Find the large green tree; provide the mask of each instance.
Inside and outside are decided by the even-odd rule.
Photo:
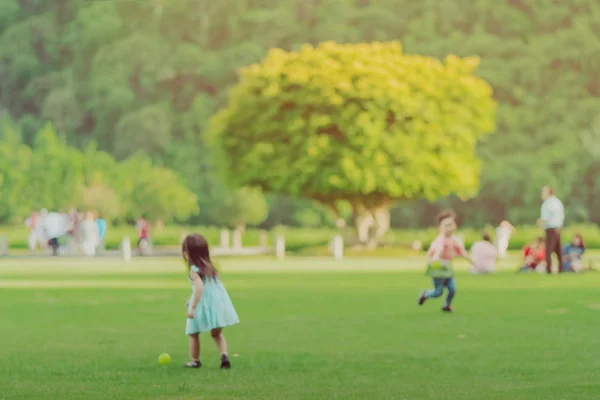
[[[490,86],[472,74],[479,59],[448,56],[442,63],[432,58],[404,54],[399,42],[350,45],[339,45],[329,42],[316,47],[306,46],[298,52],[271,51],[261,64],[255,64],[244,69],[238,84],[231,92],[229,104],[215,116],[213,128],[214,144],[222,150],[222,161],[228,180],[235,185],[255,185],[267,191],[311,198],[331,207],[342,199],[352,204],[359,241],[375,246],[389,227],[389,209],[396,201],[422,197],[432,200],[452,194],[470,198],[477,192],[480,164],[474,152],[477,140],[494,129],[494,103]]]

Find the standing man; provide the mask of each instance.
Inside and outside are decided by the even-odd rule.
[[[555,196],[555,192],[553,188],[549,186],[543,186],[541,194],[541,198],[543,202],[541,209],[541,217],[538,223],[545,229],[545,246],[546,266],[548,274],[552,272],[552,255],[553,251],[557,255],[559,264],[559,273],[563,272],[563,259],[560,233],[564,223],[564,207],[562,202]]]

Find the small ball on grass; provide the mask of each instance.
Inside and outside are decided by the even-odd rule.
[[[171,361],[171,356],[167,353],[163,353],[159,355],[158,360],[159,364],[162,365],[166,365],[170,363]]]

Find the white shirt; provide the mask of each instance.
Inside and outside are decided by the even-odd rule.
[[[544,222],[545,229],[559,228],[563,228],[564,220],[565,216],[563,203],[555,196],[551,196],[544,201],[541,208],[541,218]]]
[[[44,229],[49,239],[57,238],[61,237],[66,233],[67,229],[67,222],[63,216],[57,213],[53,212],[47,215],[44,219]]]

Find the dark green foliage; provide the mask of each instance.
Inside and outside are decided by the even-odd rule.
[[[216,110],[225,104],[227,89],[237,82],[237,69],[264,58],[269,48],[298,49],[301,44],[335,40],[341,43],[400,40],[407,53],[430,55],[441,59],[451,52],[461,56],[478,55],[483,62],[476,72],[493,86],[498,106],[496,133],[485,138],[478,150],[483,163],[480,195],[467,203],[457,199],[443,200],[457,209],[464,222],[476,225],[508,218],[517,223],[533,221],[539,212],[539,188],[546,183],[556,184],[560,197],[565,198],[570,220],[600,222],[599,157],[588,152],[600,138],[595,126],[600,110],[600,13],[596,0],[530,1],[508,0],[453,0],[437,1],[391,0],[369,1],[341,0],[291,0],[149,1],[113,0],[94,1],[72,0],[3,0],[0,5],[0,104],[18,124],[22,142],[32,145],[46,117],[53,120],[60,138],[81,149],[94,139],[99,148],[121,158],[143,149],[154,162],[175,170],[197,197],[201,212],[195,222],[212,223],[210,210],[231,193],[213,171],[213,162],[203,139],[207,121]],[[437,207],[422,201],[401,204],[392,224],[429,225]],[[151,139],[141,142],[134,140],[132,131]],[[282,211],[271,208],[267,223]],[[311,220],[304,214],[299,220]]]

